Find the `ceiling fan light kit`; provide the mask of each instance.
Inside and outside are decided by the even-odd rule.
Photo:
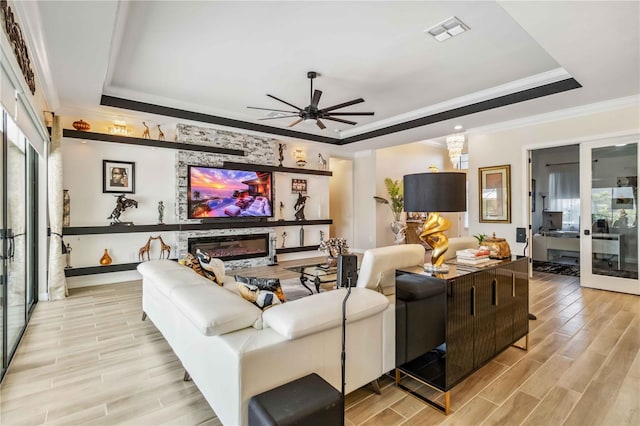
[[[315,123],[319,128],[324,130],[326,126],[320,119],[328,120],[356,126],[357,122],[337,117],[338,116],[372,116],[375,112],[340,112],[336,110],[360,103],[364,102],[364,99],[360,98],[349,101],[322,109],[318,107],[322,95],[322,91],[313,89],[313,80],[318,77],[318,73],[314,71],[308,71],[307,76],[310,81],[310,102],[307,107],[302,108],[267,93],[267,96],[289,106],[295,110],[285,110],[257,107],[246,107],[252,109],[265,110],[273,112],[288,113],[289,115],[280,114],[277,116],[273,115],[259,120],[267,120],[285,118],[297,117],[299,118],[287,126],[292,127],[302,122],[305,124]]]

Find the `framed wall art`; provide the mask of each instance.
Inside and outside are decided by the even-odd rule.
[[[108,160],[103,160],[103,193],[135,193],[135,163],[131,162]]]
[[[292,179],[292,183],[291,192],[294,193],[301,193],[306,194],[307,192],[307,180],[305,179]]]
[[[493,223],[511,223],[511,208],[510,179],[510,165],[504,165],[500,166],[479,168],[479,188],[480,210],[480,222]]]

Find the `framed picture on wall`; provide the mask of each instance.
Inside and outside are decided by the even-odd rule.
[[[292,179],[292,183],[291,192],[296,194],[299,193],[306,194],[307,192],[307,180],[305,179]]]
[[[108,160],[103,160],[103,193],[135,193],[135,163],[131,162]]]
[[[497,223],[511,223],[510,176],[510,165],[503,165],[501,166],[479,168],[479,189],[480,211],[480,222]]]

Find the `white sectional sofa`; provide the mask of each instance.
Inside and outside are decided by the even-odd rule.
[[[253,396],[313,372],[317,373],[337,389],[341,389],[341,341],[342,303],[347,290],[343,289],[316,294],[269,308],[264,311],[237,295],[235,280],[227,275],[222,288],[189,269],[171,260],[155,260],[139,264],[138,269],[143,277],[143,310],[161,332],[221,421],[226,425],[247,425],[249,399]],[[369,383],[395,367],[395,314],[392,295],[387,297],[374,289],[379,287],[387,294],[393,293],[394,269],[423,263],[424,249],[418,245],[404,245],[370,250],[364,254],[358,281],[347,303],[346,393],[350,392]]]

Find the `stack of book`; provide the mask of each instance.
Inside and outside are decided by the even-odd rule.
[[[479,249],[470,249],[460,250],[456,251],[456,259],[457,263],[468,265],[481,265],[486,263],[490,261],[489,254],[491,253],[486,249],[481,248]]]

